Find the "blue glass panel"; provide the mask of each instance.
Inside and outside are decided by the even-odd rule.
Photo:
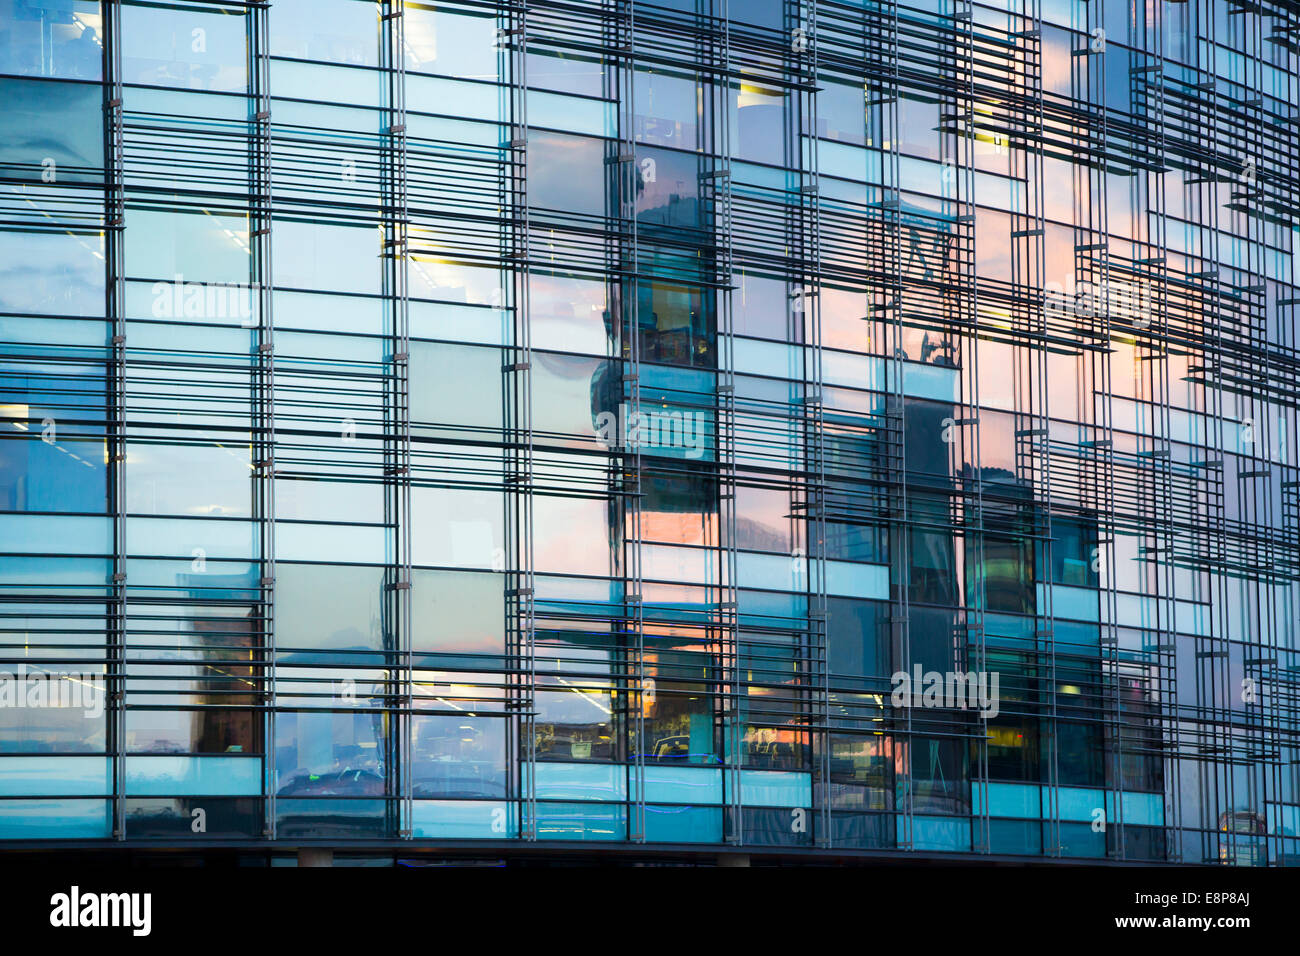
[[[254,795],[261,792],[262,776],[262,760],[253,757],[195,756],[128,756],[126,760],[126,792],[135,795],[201,795],[205,794],[235,796]]]
[[[0,312],[79,316],[102,315],[105,307],[105,275],[103,263],[103,243],[101,237],[68,233],[0,231]],[[69,368],[59,370],[66,376],[76,374]],[[96,344],[105,344],[107,333],[103,333]]]
[[[412,829],[416,839],[512,839],[518,837],[518,823],[514,804],[473,801],[438,801],[416,800],[413,805]]]
[[[689,767],[675,767],[652,765],[645,768],[645,799],[649,802],[709,804],[721,804],[723,797],[722,771],[718,769]]]
[[[0,73],[93,80],[98,80],[102,74],[102,43],[100,5],[98,0],[0,0]]]
[[[1031,817],[1036,818],[1040,816],[1039,786],[1035,784],[989,783],[987,787],[989,806],[988,811],[989,815],[999,817]],[[972,792],[974,802],[973,811],[977,814],[981,813],[981,788],[973,785]]]
[[[1055,617],[1070,618],[1085,621],[1099,621],[1099,591],[1094,589],[1070,587],[1062,585],[1052,585],[1052,612]],[[1047,607],[1045,589],[1049,586],[1039,583],[1037,587],[1038,607],[1043,608]]]
[[[596,804],[566,803],[537,803],[537,833],[539,839],[596,841],[625,840],[627,832],[625,807]]]
[[[1099,789],[1066,787],[1059,787],[1057,798],[1058,814],[1062,820],[1091,822],[1094,818],[1094,811],[1103,808],[1107,805],[1107,792]],[[1048,794],[1044,793],[1045,805],[1048,799]]]
[[[745,806],[802,807],[810,806],[812,801],[812,788],[811,775],[806,773],[779,771],[742,770],[740,774],[741,801]]]
[[[651,806],[646,806],[645,829],[647,842],[717,843],[722,841],[722,809],[716,808],[673,806]]]
[[[33,795],[46,796],[105,795],[112,792],[112,769],[110,761],[103,757],[22,757],[0,757],[0,796],[22,796]]]
[[[1163,794],[1123,791],[1121,795],[1124,825],[1161,826],[1164,822],[1164,799]],[[1115,807],[1115,795],[1113,791],[1107,791],[1107,821],[1112,822],[1119,822],[1119,816]]]
[[[1063,823],[1060,826],[1061,854],[1068,857],[1097,858],[1106,856],[1107,832],[1095,832],[1089,824]]]
[[[1042,853],[1042,823],[1035,821],[991,820],[989,824],[990,852],[997,854],[1024,855],[1036,855]]]
[[[17,422],[0,420],[0,509],[12,511],[77,512],[104,512],[107,508],[107,478],[105,466],[105,443],[103,438],[79,437],[68,429],[54,441],[42,440],[41,433],[44,429],[40,419],[32,420],[26,428],[16,434]],[[54,422],[57,430],[57,420],[48,416],[45,421]]]
[[[0,800],[0,839],[100,839],[110,837],[112,829],[110,803],[105,800],[74,800]]]
[[[560,800],[625,800],[627,795],[626,768],[620,765],[609,765],[578,763],[540,762],[534,765],[536,774],[536,794],[539,799]],[[524,768],[525,775],[529,769],[526,764]]]
[[[187,799],[138,798],[125,801],[125,823],[127,838],[181,838],[189,840],[216,840],[253,839],[261,836],[264,826],[263,805],[260,799],[204,796]]]
[[[277,834],[281,839],[360,839],[381,837],[391,832],[395,818],[386,801],[374,799],[281,799],[276,801]]]
[[[173,9],[125,4],[122,9],[122,69],[125,82],[185,89],[243,92],[247,89],[247,22],[232,10],[208,11],[199,8]]]
[[[915,816],[912,822],[913,848],[917,850],[944,851],[969,851],[971,847],[971,823],[969,817],[951,818]],[[900,819],[900,841],[902,823]]]
[[[826,589],[829,594],[857,597],[876,600],[888,600],[890,595],[889,588],[889,566],[840,561],[826,561]]]
[[[112,553],[112,519],[75,516],[43,516],[12,514],[0,516],[0,539],[4,540],[8,551],[18,553],[56,552],[73,555],[102,555]]]

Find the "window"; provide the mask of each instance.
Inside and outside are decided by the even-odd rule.
[[[1051,580],[1055,583],[1077,587],[1097,587],[1099,583],[1099,550],[1097,546],[1097,530],[1095,521],[1052,517]]]
[[[539,676],[539,684],[548,688],[537,691],[536,745],[537,759],[544,761],[577,761],[618,759],[621,753],[614,735],[613,717],[615,705],[615,696],[608,686],[587,679]]]
[[[644,66],[637,69],[635,80],[635,101],[637,112],[634,119],[636,140],[641,143],[694,151],[700,146],[698,128],[702,103],[702,97],[695,78]]]
[[[409,70],[457,78],[490,81],[497,80],[499,55],[495,19],[422,3],[407,3],[405,10],[406,65]],[[530,62],[529,77],[534,77]]]
[[[716,330],[713,293],[699,287],[658,281],[642,281],[637,286],[638,306],[637,321],[641,344],[641,360],[674,365],[708,368],[714,366]]]
[[[786,162],[786,97],[781,91],[748,83],[732,86],[733,108],[733,121],[732,140],[736,158],[750,162],[780,165]]]
[[[818,115],[818,135],[823,139],[860,146],[866,145],[866,104],[865,89],[860,86],[828,82],[817,96]]]
[[[435,797],[448,798],[499,798],[507,796],[506,743],[506,721],[500,718],[483,717],[467,713],[452,715],[418,715],[413,718],[413,789],[417,798]]]
[[[127,510],[133,514],[182,515],[209,517],[249,517],[252,513],[252,468],[249,439],[232,434],[230,442],[181,444],[136,441],[129,444],[127,451]]]
[[[500,349],[443,343],[413,342],[411,346],[411,414],[413,422],[429,425],[427,432],[433,437],[488,437],[502,426],[502,362]]]
[[[530,135],[528,151],[529,203],[537,208],[566,214],[603,217],[607,214],[605,142],[594,138],[533,130]]]
[[[247,91],[247,20],[234,10],[209,12],[193,8],[173,9],[152,5],[147,7],[126,3],[122,10],[122,58],[123,80],[128,83],[182,89],[242,93]]]
[[[675,242],[688,241],[703,241],[708,214],[702,200],[700,184],[704,169],[703,160],[693,154],[649,146],[638,146],[636,154],[638,173],[636,180],[636,216],[647,238],[670,239]]]
[[[276,722],[276,741],[277,795],[287,797],[381,796],[387,792],[388,717],[384,714],[368,713],[293,712],[280,714]]]
[[[842,598],[828,598],[828,660],[833,683],[837,678],[886,677],[891,673],[890,627],[888,623],[889,609],[886,603]]]
[[[384,628],[388,614],[384,605],[385,570],[380,567],[289,563],[277,563],[275,593],[277,620],[277,648],[348,652],[380,650],[385,647]]]
[[[271,10],[270,31],[271,51],[273,55],[364,66],[378,66],[378,6],[371,0],[276,0]]]
[[[414,649],[420,653],[444,655],[503,655],[505,650],[504,632],[506,616],[503,576],[496,573],[419,570],[413,571],[413,619]]]
[[[80,83],[55,83],[39,80],[0,78],[0,102],[5,103],[0,115],[0,164],[17,166],[19,177],[33,184],[86,182],[102,181],[103,155],[103,100],[100,86]]]
[[[0,0],[0,73],[77,79],[98,80],[102,74],[102,20],[99,0]]]
[[[576,53],[556,50],[537,49],[531,46],[528,53],[527,72],[530,89],[541,89],[580,96],[601,97],[604,91],[606,69],[601,59]]]

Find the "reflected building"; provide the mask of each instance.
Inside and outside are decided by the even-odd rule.
[[[0,845],[291,855],[303,845],[413,859],[597,856],[633,861],[958,859],[1286,865],[1300,859],[1300,441],[1296,421],[1300,292],[1300,14],[1291,3],[1224,0],[919,0],[915,5],[848,0],[271,0],[0,0],[0,670],[104,683],[98,714],[0,694]],[[897,680],[997,678],[995,707],[973,709],[940,690],[901,705]]]

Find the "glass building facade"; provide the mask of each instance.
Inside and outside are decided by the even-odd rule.
[[[458,0],[0,1],[0,845],[386,847],[400,853],[658,849],[669,854],[779,852],[1280,865],[1300,860],[1300,10],[1292,0]]]

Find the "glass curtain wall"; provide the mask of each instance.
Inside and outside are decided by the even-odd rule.
[[[237,840],[387,843],[413,853],[468,841],[985,855],[1278,866],[1300,858],[1300,480],[1296,415],[1300,294],[1300,14],[1283,2],[728,0],[271,0],[0,0],[0,842],[48,839],[202,846]]]

